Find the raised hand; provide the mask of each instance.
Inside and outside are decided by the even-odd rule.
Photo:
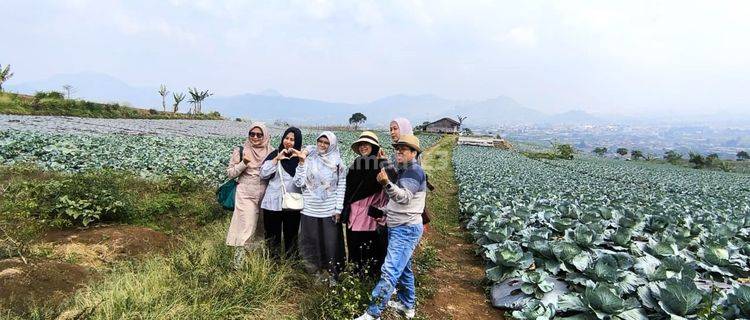
[[[294,149],[290,149],[292,153],[291,157],[295,157],[299,158],[301,164],[304,164],[304,162],[307,156],[307,151],[301,151]]]
[[[286,160],[290,158],[289,155],[290,153],[288,149],[284,149],[284,150],[279,151],[275,159],[276,160],[278,161],[282,160]]]
[[[381,169],[377,176],[377,180],[380,184],[384,186],[388,184],[389,182],[388,174],[386,173],[385,169]]]
[[[378,151],[377,158],[380,159],[385,159],[386,157],[385,153],[383,149],[381,149]]]

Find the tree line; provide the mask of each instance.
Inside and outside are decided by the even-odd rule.
[[[205,99],[215,94],[208,90],[202,91],[194,87],[188,87],[188,93],[192,97],[188,101],[191,105],[187,113],[202,114],[202,104]],[[186,98],[185,93],[179,92],[181,93],[173,92],[172,97],[174,102],[172,105],[172,112],[173,114],[178,112],[180,103]],[[162,102],[163,112],[166,112],[166,98],[170,92],[164,84],[162,84],[157,92],[162,98]]]
[[[695,152],[690,152],[687,154],[688,158],[684,159],[685,155],[674,150],[666,150],[662,158],[669,163],[674,164],[678,164],[684,160],[691,164],[696,168],[704,168],[715,167],[723,169],[726,164],[722,161],[717,153],[712,153],[705,155]],[[640,150],[635,149],[631,150],[620,147],[615,150],[615,153],[623,157],[630,154],[630,160],[637,160],[641,159],[648,160],[652,160],[653,156],[647,156]],[[750,160],[750,154],[746,151],[742,150],[737,152],[736,157],[736,161],[745,161]],[[596,147],[591,152],[599,156],[603,156],[608,153],[608,147]]]

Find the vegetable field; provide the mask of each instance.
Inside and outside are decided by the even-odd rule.
[[[226,178],[225,169],[232,149],[244,142],[243,137],[202,137],[155,135],[59,133],[11,130],[0,131],[0,164],[33,163],[47,170],[70,172],[80,172],[88,170],[103,169],[121,170],[135,173],[144,178],[157,178],[180,172],[186,172],[217,184]],[[358,136],[358,132],[336,132],[345,163],[351,163],[355,156],[349,146]],[[431,135],[420,135],[421,142],[427,146],[434,144],[439,136]],[[305,130],[304,144],[313,144],[317,134]],[[271,139],[272,146],[277,147],[280,139],[278,131]],[[385,146],[391,139],[384,133],[380,133],[380,140]]]
[[[750,274],[750,176],[746,175],[598,159],[557,160],[532,160],[514,152],[474,147],[460,146],[454,152],[454,165],[459,186],[460,208],[487,264],[486,276],[493,283],[492,298],[494,305],[509,310],[514,318],[527,319],[572,318],[576,319],[717,318],[733,319],[750,317],[750,287],[743,285]]]

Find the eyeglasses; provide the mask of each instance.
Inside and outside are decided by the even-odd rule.
[[[249,137],[253,138],[254,137],[261,138],[263,137],[263,133],[249,132]]]

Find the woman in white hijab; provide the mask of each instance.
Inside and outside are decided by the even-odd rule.
[[[262,235],[257,235],[256,230],[264,230],[257,227],[262,221],[260,203],[263,198],[267,185],[267,181],[260,178],[260,166],[271,150],[269,143],[270,135],[264,123],[254,122],[250,128],[247,140],[243,143],[242,155],[239,148],[234,149],[227,169],[228,178],[233,179],[237,178],[238,183],[235,196],[235,206],[226,239],[226,244],[235,247],[235,267],[239,268],[244,259],[245,251],[244,247],[250,245],[254,237],[262,239]]]
[[[334,282],[344,262],[344,247],[340,216],[343,206],[345,189],[346,167],[343,166],[335,134],[329,131],[324,131],[316,138],[317,146],[309,146],[303,151],[298,151],[293,154],[299,158],[299,162],[294,179],[294,184],[302,189],[304,201],[304,206],[300,220],[299,249],[308,272],[321,276],[326,270]]]

